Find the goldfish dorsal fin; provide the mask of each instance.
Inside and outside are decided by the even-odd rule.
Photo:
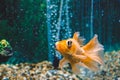
[[[99,43],[97,34],[95,34],[93,38],[84,46],[83,47],[84,50],[86,51],[97,50],[95,49],[100,50],[98,49],[102,50],[103,50],[103,46]]]
[[[73,36],[73,39],[78,40],[80,33],[79,32],[75,32]]]
[[[79,32],[75,32],[73,36],[73,40],[74,39],[78,42],[80,46],[84,46],[83,45],[84,38],[81,37],[79,38],[80,33]]]

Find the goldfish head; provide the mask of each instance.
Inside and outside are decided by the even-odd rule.
[[[56,50],[60,52],[62,54],[69,53],[73,53],[75,50],[75,46],[72,39],[67,39],[69,40],[64,40],[56,42],[55,47],[56,45]]]
[[[79,33],[77,31],[75,34],[74,32],[73,38],[70,38],[66,40],[62,40],[55,43],[56,50],[58,51],[63,55],[67,53],[71,54],[76,52],[76,51],[80,46],[81,43],[79,43],[83,40],[79,41],[81,40],[77,37],[79,37]]]

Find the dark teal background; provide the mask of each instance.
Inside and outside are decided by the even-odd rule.
[[[45,0],[0,0],[0,39],[6,39],[10,43],[13,48],[14,52],[15,51],[13,56],[8,59],[7,63],[32,62],[37,62],[45,60],[48,60],[49,50],[48,48],[51,46],[49,42],[47,41],[51,40],[51,38],[48,32],[49,31],[51,30],[48,29],[55,30],[56,30],[56,27],[50,28],[47,24],[47,18],[48,20],[47,13],[47,1]],[[86,39],[85,42],[86,43],[91,39],[91,35],[90,37],[91,31],[90,32],[91,27],[90,19],[91,13],[91,6],[93,4],[93,30],[92,34],[98,34],[100,43],[104,44],[105,50],[106,51],[119,50],[120,48],[120,0],[92,0],[95,1],[91,4],[91,0],[69,0],[68,5],[69,7],[68,11],[69,11],[68,15],[69,19],[69,26],[71,30],[71,36],[74,32],[79,31],[81,35],[82,36]],[[64,34],[70,31],[68,29],[67,32],[65,26],[59,26],[61,27],[59,35],[60,40],[68,38],[64,38]],[[57,10],[56,14],[59,15],[59,10],[61,2],[61,0],[49,0],[51,1],[51,5],[54,5],[52,4],[59,6],[55,9]],[[62,20],[66,19],[65,18],[65,12],[63,12]],[[57,15],[54,19],[54,20],[58,20],[58,16]],[[57,32],[52,33],[52,31],[51,34],[58,34]],[[62,5],[65,6],[66,2]],[[65,11],[64,7],[62,10]],[[54,41],[53,43],[50,43],[54,45]],[[52,52],[55,53],[55,50]],[[54,17],[54,13],[53,16],[51,17]]]

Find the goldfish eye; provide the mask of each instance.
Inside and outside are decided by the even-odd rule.
[[[70,40],[66,42],[68,43],[67,44],[67,45],[69,49],[72,45],[72,41]]]

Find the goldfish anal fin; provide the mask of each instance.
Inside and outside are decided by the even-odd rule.
[[[84,67],[90,70],[94,71],[98,71],[99,69],[97,64],[93,61],[94,62],[86,62],[84,63],[80,62],[79,65]]]
[[[71,62],[71,65],[73,73],[78,74],[80,73],[79,65],[78,67],[77,64],[72,64]]]

